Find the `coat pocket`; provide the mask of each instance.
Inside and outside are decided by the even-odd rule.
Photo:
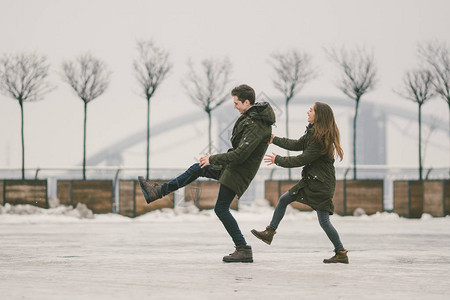
[[[320,176],[309,174],[308,174],[306,178],[307,178],[307,184],[308,188],[312,191],[323,191],[327,187],[325,183],[323,178]]]

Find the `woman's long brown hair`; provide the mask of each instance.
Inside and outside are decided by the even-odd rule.
[[[334,158],[334,154],[336,150],[336,152],[342,162],[343,156],[343,151],[340,145],[340,133],[335,121],[333,111],[329,105],[321,102],[315,102],[313,109],[315,113],[314,124],[312,136],[312,141],[318,141],[323,143],[324,147],[321,154],[329,156],[327,157]]]

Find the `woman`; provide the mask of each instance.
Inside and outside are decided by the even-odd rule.
[[[323,263],[348,263],[347,251],[343,246],[336,230],[330,222],[329,218],[334,212],[334,206],[331,200],[334,194],[336,181],[335,177],[334,160],[335,152],[342,161],[343,153],[339,140],[339,131],[334,118],[333,112],[329,105],[317,101],[308,111],[308,125],[305,134],[298,140],[277,137],[273,135],[269,142],[287,150],[296,151],[304,151],[299,156],[283,157],[275,154],[267,155],[264,160],[268,165],[276,164],[278,166],[288,168],[303,167],[301,180],[287,192],[281,196],[274,212],[270,225],[263,231],[250,231],[258,238],[270,245],[277,228],[285,213],[287,205],[295,201],[310,205],[317,213],[318,219],[321,226],[334,246],[336,255],[329,259],[324,259]]]

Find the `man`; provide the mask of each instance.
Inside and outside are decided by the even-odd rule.
[[[208,153],[200,158],[200,162],[193,165],[181,175],[174,179],[159,186],[151,184],[141,176],[138,177],[139,183],[147,203],[154,201],[189,184],[199,177],[205,177],[215,179],[221,183],[216,204],[214,209],[216,214],[233,240],[236,248],[235,252],[222,258],[224,262],[253,262],[251,246],[247,245],[246,241],[242,234],[236,221],[230,212],[229,207],[235,196],[241,197],[258,171],[260,165],[268,146],[272,131],[271,125],[275,124],[275,114],[269,103],[255,103],[255,91],[249,86],[244,84],[234,88],[231,93],[233,97],[234,105],[241,115],[234,125],[231,140],[232,148],[225,153],[213,155]]]

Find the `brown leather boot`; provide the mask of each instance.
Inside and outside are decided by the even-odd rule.
[[[269,245],[270,245],[273,239],[273,237],[276,233],[276,231],[272,228],[269,226],[267,226],[265,231],[256,231],[255,229],[251,230],[251,233],[264,242]]]
[[[161,187],[157,185],[148,183],[143,176],[138,176],[138,181],[142,192],[147,203],[148,204],[158,199],[162,198],[162,194]]]
[[[236,248],[236,249],[234,253],[228,255],[223,257],[223,261],[226,262],[234,262],[253,263],[252,250],[251,246],[247,245],[239,245],[234,247]]]
[[[329,259],[324,259],[323,262],[326,263],[343,263],[347,264],[349,263],[347,253],[349,251],[345,250],[343,251],[335,251],[336,254],[332,257]]]

